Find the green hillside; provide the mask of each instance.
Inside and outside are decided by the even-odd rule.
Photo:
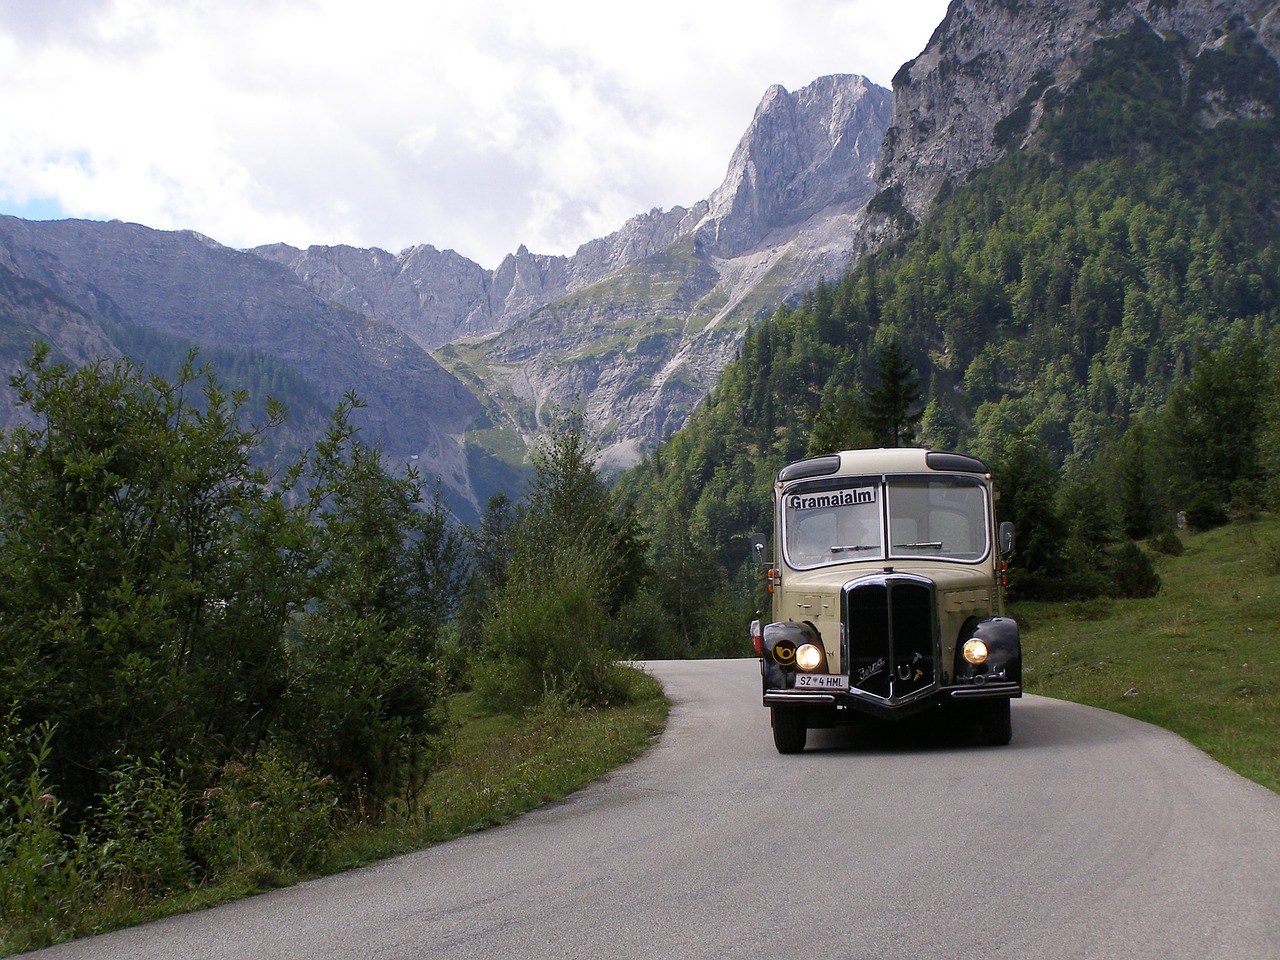
[[[1020,603],[1011,611],[1024,629],[1025,679],[1027,691],[1113,710],[1173,730],[1244,776],[1280,792],[1280,633],[1275,626],[1280,619],[1280,522],[1275,517],[1257,522],[1232,525],[1199,535],[1182,534],[1183,554],[1161,557],[1157,565],[1163,586],[1156,598],[1115,601],[1105,599],[1063,604]]]

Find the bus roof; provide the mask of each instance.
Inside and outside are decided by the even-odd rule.
[[[783,468],[778,475],[779,484],[799,479],[829,476],[902,473],[959,472],[989,475],[988,468],[980,459],[963,454],[919,448],[880,448],[848,450],[834,454],[797,461]]]

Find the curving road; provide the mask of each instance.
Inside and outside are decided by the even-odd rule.
[[[500,828],[366,868],[207,911],[42,951],[39,958],[179,960],[190,958],[354,958],[384,960],[691,958],[1123,958],[1245,960],[1280,957],[1280,797],[1244,780],[1168,732],[1102,711],[1032,696],[1013,704],[1014,743],[1004,748],[977,748],[943,736],[852,736],[848,731],[812,732],[805,754],[780,757],[773,748],[755,660],[648,663],[674,701],[667,732],[646,756],[566,800]]]

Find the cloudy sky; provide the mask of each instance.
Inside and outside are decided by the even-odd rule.
[[[398,251],[417,242],[453,249],[490,269],[522,243],[537,253],[566,254],[650,208],[691,204],[708,196],[722,181],[730,156],[769,84],[795,90],[828,73],[859,73],[888,88],[899,66],[919,53],[946,12],[946,0],[663,0],[621,5],[571,0],[0,0],[0,212],[36,219],[71,217],[129,220],[164,229],[191,228],[235,248],[282,241],[298,246],[343,243]]]

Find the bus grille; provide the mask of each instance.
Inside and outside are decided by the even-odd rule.
[[[902,701],[936,685],[939,654],[934,585],[923,578],[888,574],[850,582],[843,590],[842,610],[847,648],[845,661],[848,665],[851,692],[864,694],[890,702]]]

